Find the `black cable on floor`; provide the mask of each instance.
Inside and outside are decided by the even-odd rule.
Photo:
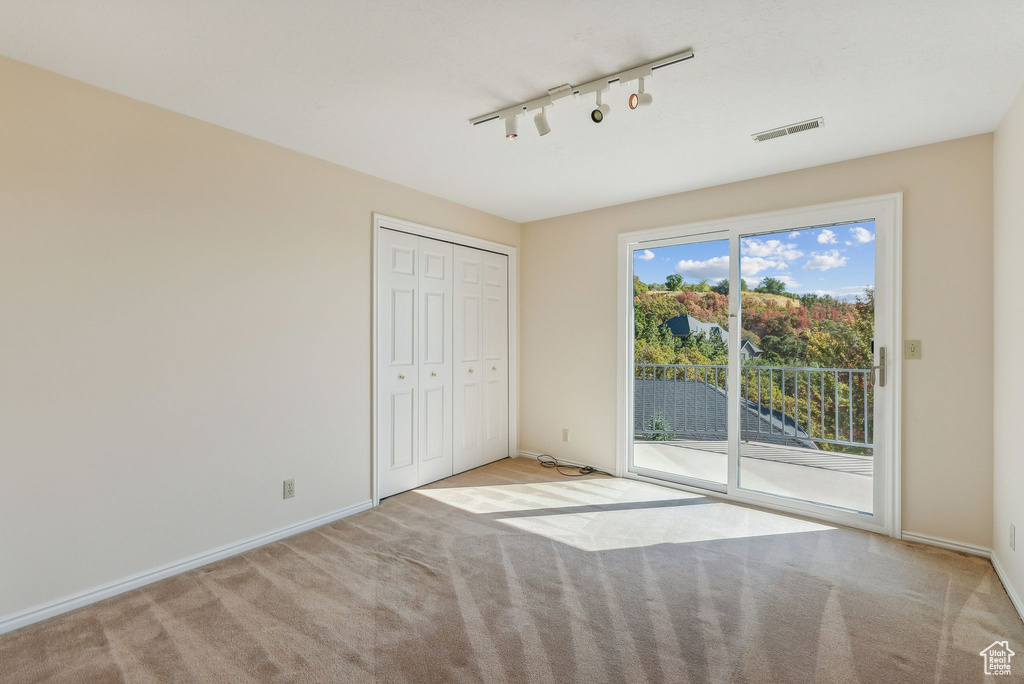
[[[611,475],[590,466],[572,466],[560,463],[556,458],[547,454],[541,454],[537,456],[538,462],[544,467],[551,468],[555,468],[558,473],[567,477],[579,477],[592,474],[600,474]],[[576,473],[566,472],[562,469],[570,469],[568,468],[579,470]]]

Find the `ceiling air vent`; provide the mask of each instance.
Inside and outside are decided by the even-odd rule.
[[[773,129],[754,134],[750,137],[756,142],[761,142],[805,131],[822,127],[824,122],[822,117]]]

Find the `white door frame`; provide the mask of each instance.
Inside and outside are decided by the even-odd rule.
[[[902,192],[798,208],[619,234],[618,297],[617,413],[617,476],[659,483],[664,485],[882,533],[897,538],[901,536],[901,446],[902,322]],[[875,514],[871,517],[735,488],[738,454],[729,453],[729,485],[725,494],[630,473],[630,458],[633,440],[633,322],[632,311],[633,249],[674,238],[686,238],[705,233],[727,233],[730,237],[765,231],[774,231],[870,219],[876,219],[876,289],[893,293],[885,302],[876,301],[876,336],[887,348],[887,402],[883,409],[882,431],[875,431],[875,442],[884,445],[883,478],[875,478]],[[739,283],[739,242],[738,238],[730,243],[730,283]],[[739,368],[740,335],[729,335],[729,367]],[[737,444],[731,432],[738,432],[738,402],[734,399],[729,406],[730,444]],[[730,310],[740,312],[740,288],[734,286],[730,291]],[[730,396],[738,399],[740,373],[730,373]]]
[[[508,421],[509,456],[518,452],[518,365],[517,300],[518,296],[517,279],[517,249],[514,247],[377,213],[373,213],[372,264],[371,365],[371,391],[372,431],[371,446],[372,506],[379,506],[377,458],[378,450],[378,414],[376,410],[376,401],[378,393],[377,370],[377,348],[378,280],[377,257],[379,237],[381,229],[389,229],[436,240],[506,255],[508,259]]]

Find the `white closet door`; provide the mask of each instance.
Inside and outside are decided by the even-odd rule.
[[[452,437],[453,421],[452,374],[453,302],[453,248],[451,244],[426,238],[419,238],[419,289],[420,293],[419,340],[419,386],[420,390],[419,451],[419,469],[418,486],[453,474]]]
[[[507,257],[457,245],[454,249],[455,260],[454,343],[455,364],[454,431],[454,472],[460,472],[508,456],[508,310]]]
[[[482,341],[484,378],[482,416],[483,448],[483,462],[490,462],[508,456],[508,271],[508,261],[506,255],[484,252],[482,259]]]
[[[454,298],[454,472],[461,472],[483,464],[482,417],[483,384],[481,330],[482,289],[481,280],[484,252],[460,246],[454,246],[455,269]]]
[[[382,229],[379,235],[378,261],[377,374],[378,378],[377,409],[378,432],[377,445],[378,493],[383,497],[416,487],[418,483],[417,453],[418,449],[418,332],[417,323],[418,305],[419,237]]]

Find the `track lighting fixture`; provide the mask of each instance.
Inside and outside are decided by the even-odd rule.
[[[650,105],[653,100],[652,96],[644,91],[644,78],[642,77],[638,79],[638,91],[630,95],[628,101],[628,105],[630,109],[634,110],[640,107]]]
[[[596,96],[596,106],[592,111],[590,115],[591,120],[595,123],[601,123],[609,112],[610,108],[609,105],[602,103],[602,91],[597,91]]]
[[[540,111],[534,116],[534,121],[538,134],[541,136],[547,135],[551,130],[546,113],[546,108],[542,107]]]
[[[518,117],[514,115],[506,118],[505,121],[505,135],[508,140],[515,140],[518,136]]]
[[[518,117],[531,111],[537,111],[533,119],[539,136],[545,136],[551,131],[546,109],[562,99],[583,97],[592,93],[596,95],[596,106],[591,110],[590,117],[594,123],[602,123],[610,111],[610,106],[602,102],[602,95],[613,83],[623,87],[637,81],[637,90],[629,95],[627,102],[630,110],[652,105],[653,97],[645,91],[645,79],[653,77],[655,71],[693,59],[694,55],[691,49],[671,56],[613,74],[576,86],[566,84],[550,89],[545,95],[469,120],[473,126],[498,119],[505,120],[505,137],[511,140],[518,138]]]

